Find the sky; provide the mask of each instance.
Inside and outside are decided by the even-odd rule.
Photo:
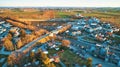
[[[120,0],[0,0],[0,7],[120,7]]]

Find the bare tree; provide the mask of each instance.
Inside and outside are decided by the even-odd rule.
[[[62,40],[62,46],[64,46],[69,47],[71,42],[68,40]]]

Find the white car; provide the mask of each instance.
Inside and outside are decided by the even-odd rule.
[[[6,31],[6,29],[3,29],[3,31]]]

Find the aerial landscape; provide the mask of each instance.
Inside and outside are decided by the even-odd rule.
[[[113,0],[96,0],[92,1],[84,0],[71,0],[67,1],[63,0],[60,1],[56,0],[37,0],[39,1],[31,0],[23,0],[19,1],[15,0],[1,0],[0,3],[0,67],[120,67],[120,1],[116,0],[116,2]]]

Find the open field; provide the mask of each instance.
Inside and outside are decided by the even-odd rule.
[[[83,59],[68,49],[66,50],[62,53],[60,53],[60,57],[61,59],[60,60],[65,63],[66,66],[67,64],[67,67],[73,67],[73,63],[74,64],[78,63],[80,65],[84,65],[86,61],[87,60]],[[53,54],[58,52],[54,50],[49,50],[49,54]]]
[[[88,11],[90,10],[86,11],[75,11],[76,13],[80,13],[84,16],[91,17],[96,17],[100,19],[101,21],[108,22],[120,28],[120,8],[110,8],[112,9],[108,8],[101,8],[97,9],[97,8],[92,10]]]
[[[19,18],[27,18],[25,19],[29,18],[30,19],[35,18],[39,18],[39,16],[43,13],[40,11],[30,12],[15,10],[17,9],[11,10],[13,9],[9,10],[4,10],[4,12],[2,13],[0,13],[0,17],[1,16],[5,17],[3,16],[7,17],[6,16],[10,17]]]
[[[117,25],[117,23],[119,28],[120,26],[120,13],[114,13],[110,12],[106,13],[100,12],[95,12],[91,13],[87,13],[89,14],[83,13],[84,16],[90,16],[99,18],[101,21],[110,22],[112,24]]]
[[[85,9],[71,9],[67,10],[65,9],[61,11],[62,10],[52,10],[52,12],[45,12],[44,10],[36,9],[4,9],[2,13],[0,13],[0,16],[5,17],[10,17],[15,18],[19,19],[18,18],[22,21],[29,21],[33,20],[31,21],[35,20],[40,21],[38,20],[43,20],[47,18],[47,16],[53,16],[51,17],[52,19],[54,14],[54,18],[68,18],[75,15],[75,14],[79,13],[83,15],[83,16],[92,17],[96,17],[100,19],[102,21],[108,22],[115,25],[116,26],[120,28],[120,8],[91,8],[87,9],[87,8]]]

